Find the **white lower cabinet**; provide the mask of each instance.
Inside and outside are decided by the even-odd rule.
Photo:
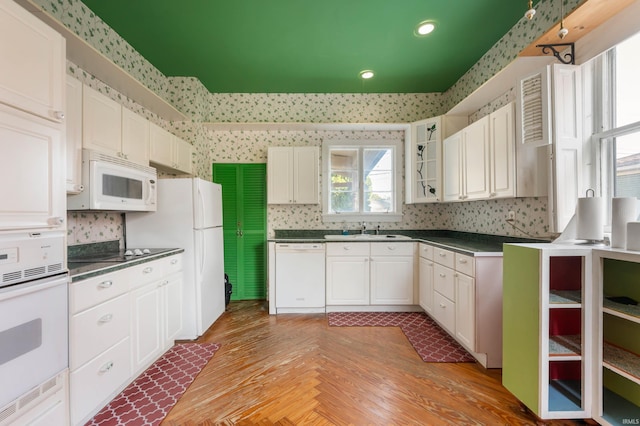
[[[327,243],[326,279],[327,297],[327,306],[334,305],[414,305],[416,298],[416,289],[414,275],[415,243],[384,243]]]
[[[453,337],[462,345],[486,368],[500,368],[502,364],[502,261],[501,255],[471,256],[420,243],[419,294],[420,306]]]
[[[70,333],[69,342],[70,372],[69,384],[71,425],[83,424],[106,404],[141,372],[173,344],[173,340],[182,328],[182,255],[178,254],[72,283],[70,287]]]
[[[418,290],[418,298],[419,304],[427,313],[432,314],[433,312],[433,276],[434,272],[433,251],[433,246],[422,243],[420,243],[418,248],[419,254],[419,268],[418,275],[419,279]]]

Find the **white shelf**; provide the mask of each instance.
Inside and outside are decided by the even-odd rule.
[[[550,336],[549,341],[549,353],[550,361],[556,361],[581,360],[581,335],[556,335],[554,336]]]
[[[608,369],[640,385],[640,355],[635,354],[618,347],[605,342],[603,349],[603,366]]]
[[[613,302],[605,298],[603,300],[603,312],[635,323],[640,323],[640,305],[627,305]]]
[[[582,295],[580,290],[573,291],[569,291],[551,290],[549,296],[550,308],[580,308],[582,300]]]
[[[299,122],[284,122],[280,123],[266,122],[240,123],[234,122],[208,122],[203,125],[211,131],[408,131],[411,125],[407,123],[321,123]]]

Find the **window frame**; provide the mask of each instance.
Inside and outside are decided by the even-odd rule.
[[[375,139],[359,140],[349,140],[340,139],[336,140],[327,140],[322,142],[322,189],[322,214],[323,222],[400,222],[402,218],[402,142]],[[361,211],[352,213],[334,212],[329,212],[329,202],[331,191],[331,173],[330,169],[331,163],[331,151],[335,149],[353,149],[358,150],[358,172],[359,176],[358,189],[359,197],[363,196],[364,190],[363,186],[364,166],[362,159],[364,149],[392,149],[393,202],[394,211],[387,213]]]

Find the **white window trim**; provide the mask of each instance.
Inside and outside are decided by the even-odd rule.
[[[402,216],[402,141],[374,140],[348,140],[340,139],[338,140],[327,140],[322,142],[322,168],[323,172],[322,185],[322,206],[323,212],[322,216],[323,222],[401,222]],[[330,159],[329,150],[333,148],[353,148],[355,147],[360,148],[364,147],[371,148],[390,148],[393,150],[394,168],[394,198],[395,212],[391,213],[333,213],[328,211],[330,191]]]

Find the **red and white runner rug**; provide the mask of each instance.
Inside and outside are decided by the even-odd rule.
[[[218,349],[221,345],[214,343],[188,343],[175,345],[163,355],[137,378],[89,421],[85,426],[113,426],[117,425],[146,426],[154,426],[160,423]]]
[[[328,314],[328,326],[372,326],[381,327],[396,326],[400,327],[414,349],[425,362],[442,362],[446,363],[469,362],[476,361],[468,352],[436,323],[433,319],[423,312],[332,312]]]

